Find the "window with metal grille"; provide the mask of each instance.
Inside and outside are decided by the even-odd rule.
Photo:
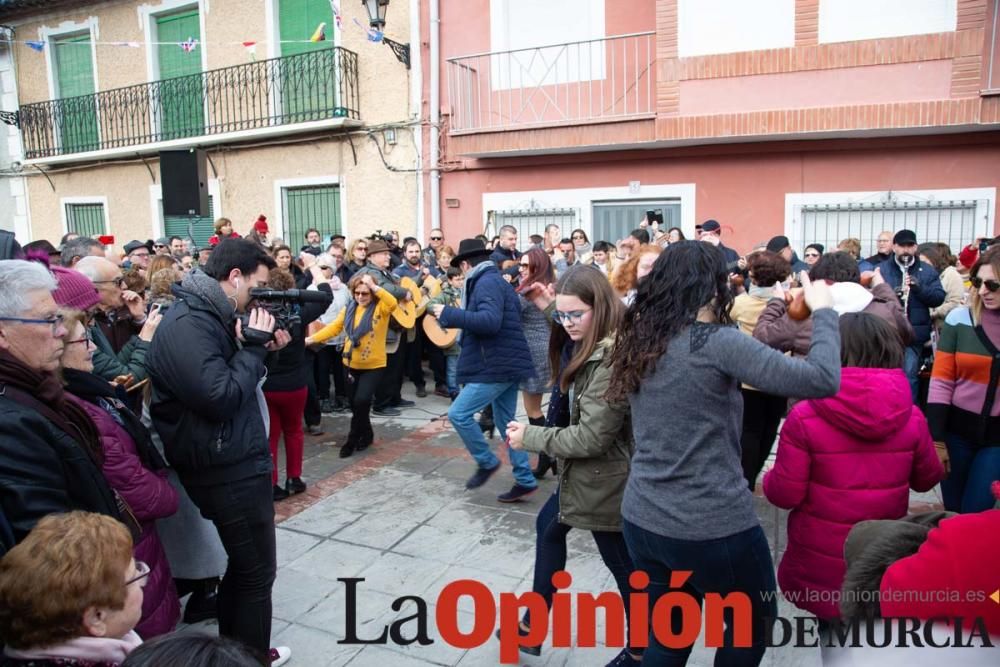
[[[161,200],[161,218],[165,236],[176,236],[193,239],[197,247],[203,247],[208,245],[208,240],[214,233],[214,198],[209,196],[208,215],[203,217],[177,216],[163,216]]]
[[[546,227],[551,224],[559,225],[564,237],[568,237],[572,229],[576,227],[579,216],[579,209],[569,208],[533,208],[529,209],[501,210],[489,212],[492,219],[492,232],[495,236],[503,225],[510,225],[518,229],[518,244],[521,249],[525,249],[531,246],[529,238],[533,233],[544,237]]]
[[[293,187],[283,188],[283,199],[284,239],[289,246],[295,250],[305,244],[305,231],[313,227],[318,230],[324,242],[329,240],[330,235],[342,233],[339,186],[330,185]]]
[[[104,205],[100,203],[68,203],[66,209],[67,231],[82,236],[94,238],[105,234],[106,224]]]
[[[849,237],[861,240],[863,258],[876,253],[876,238],[881,231],[895,232],[905,228],[914,231],[919,242],[945,242],[956,252],[979,236],[991,236],[988,213],[991,203],[987,200],[934,200],[930,201],[897,201],[803,206],[791,235],[792,247],[800,252],[806,243],[822,243],[828,251],[835,250],[838,242]]]

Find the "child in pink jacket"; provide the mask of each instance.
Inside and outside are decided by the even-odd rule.
[[[787,525],[788,545],[778,569],[778,584],[789,602],[824,621],[839,619],[839,594],[845,573],[844,544],[850,528],[860,520],[901,518],[908,513],[910,488],[927,492],[945,476],[923,415],[913,404],[907,379],[902,370],[903,348],[895,329],[881,318],[862,312],[843,314],[840,319],[842,376],[840,392],[833,397],[802,401],[792,409],[781,431],[775,466],[764,478],[763,491],[772,504],[791,510]]]

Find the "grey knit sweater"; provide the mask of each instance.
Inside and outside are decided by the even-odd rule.
[[[672,340],[651,375],[643,379],[638,392],[629,397],[636,447],[622,508],[623,518],[650,532],[677,539],[707,540],[730,536],[759,524],[752,506],[752,496],[742,475],[740,441],[743,405],[738,383],[744,382],[767,393],[802,398],[826,397],[838,392],[840,379],[840,345],[837,313],[830,308],[815,311],[812,342],[807,359],[790,358],[739,332],[738,328],[697,322]]]

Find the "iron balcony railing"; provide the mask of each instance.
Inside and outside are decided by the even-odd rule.
[[[26,158],[34,159],[280,126],[341,117],[359,120],[359,95],[357,54],[340,46],[291,56],[258,61],[196,74],[104,91],[95,94],[23,105],[20,109],[20,125]]]
[[[628,119],[653,115],[656,107],[655,59],[655,32],[644,32],[540,47],[484,53],[447,59],[447,86],[452,107],[451,130],[458,133]]]

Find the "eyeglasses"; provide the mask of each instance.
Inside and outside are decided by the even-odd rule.
[[[354,249],[357,251],[367,252],[367,247],[363,246],[359,246]]]
[[[52,335],[55,336],[60,327],[63,325],[64,318],[60,313],[51,317],[43,319],[22,318],[14,317],[0,317],[0,321],[11,321],[28,324],[48,324],[51,328]]]
[[[85,329],[84,337],[80,339],[70,340],[65,340],[63,345],[77,344],[81,343],[88,344],[92,342],[93,338],[91,333],[89,329]]]
[[[984,284],[989,292],[995,292],[1000,290],[1000,281],[994,280],[984,280],[978,276],[974,276],[970,278],[971,285],[978,291]]]
[[[139,582],[141,587],[145,587],[151,572],[150,567],[145,562],[136,560],[135,563],[136,575],[125,581],[125,587],[127,587],[133,583]]]
[[[526,269],[530,268],[530,264],[528,263],[519,263],[519,269]]]
[[[438,241],[443,240],[443,237],[441,236],[432,236],[431,235],[430,240],[434,241]]]
[[[817,258],[821,256],[817,253],[806,253],[805,252],[804,257],[808,258],[811,257]]]
[[[366,296],[370,295],[370,291],[357,291],[353,292],[354,296]]]
[[[585,309],[587,310],[565,311],[554,310],[552,316],[554,321],[558,324],[564,325],[568,322],[573,323],[579,323],[582,319],[591,309]]]
[[[113,284],[121,286],[125,286],[127,284],[123,276],[118,276],[117,278],[109,280],[92,281],[94,285],[103,284]]]
[[[157,248],[165,248],[169,247],[167,245],[159,244],[154,244],[154,249]]]
[[[585,240],[583,236],[573,236],[572,239],[575,240]]]

